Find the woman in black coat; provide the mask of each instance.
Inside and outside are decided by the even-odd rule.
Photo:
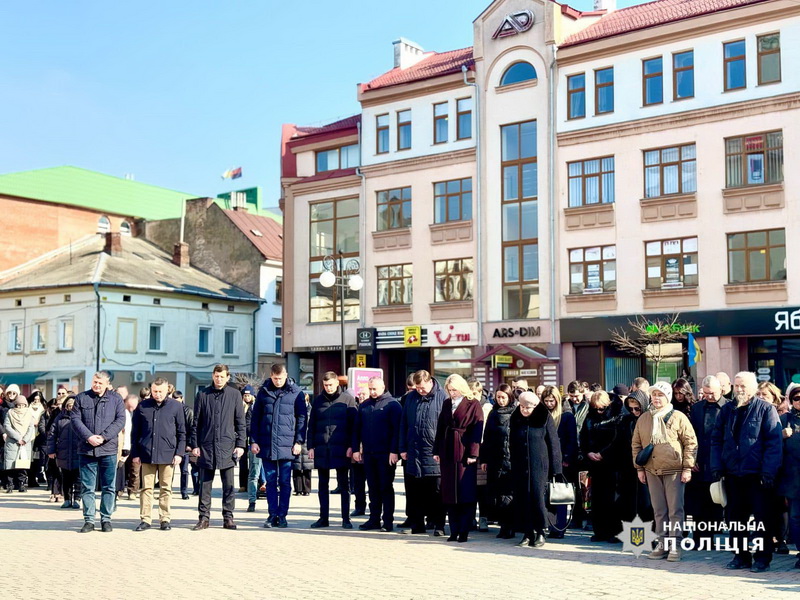
[[[619,498],[623,491],[620,484],[623,477],[630,473],[631,429],[629,421],[629,414],[622,401],[617,397],[612,401],[604,390],[593,393],[586,421],[580,433],[580,450],[591,479],[591,517],[594,534],[590,541],[602,541],[612,543],[621,543],[616,537],[622,529],[621,520],[621,508]]]
[[[63,407],[52,421],[47,438],[47,454],[51,461],[55,462],[60,472],[61,484],[64,500],[60,508],[68,508],[79,509],[80,505],[78,500],[80,491],[79,464],[79,450],[81,442],[79,436],[74,431],[71,425],[69,411],[73,408],[76,398],[70,394],[64,402]]]
[[[545,544],[545,530],[547,523],[546,494],[548,481],[552,477],[562,474],[562,456],[556,426],[547,408],[533,392],[526,392],[519,396],[519,406],[510,418],[510,451],[512,474],[514,485],[514,511],[517,523],[524,535],[518,546],[540,547]]]
[[[577,479],[578,433],[574,414],[570,411],[563,411],[563,405],[559,389],[553,386],[546,386],[541,395],[541,401],[547,408],[556,426],[561,450],[563,472],[569,482]],[[567,520],[568,511],[566,505],[558,505],[551,514],[550,521],[550,531],[548,537],[561,540],[568,525]]]
[[[480,468],[487,473],[487,487],[493,509],[501,529],[496,537],[502,539],[512,539],[515,535],[514,530],[512,506],[513,494],[513,480],[511,475],[510,442],[510,418],[517,406],[516,400],[509,385],[501,384],[495,392],[495,403],[485,423],[483,440],[480,450]]]
[[[311,482],[311,472],[314,467],[314,460],[310,453],[306,442],[301,445],[301,452],[292,459],[292,470],[295,494],[306,496],[310,495],[312,485]],[[307,414],[310,413],[311,405],[309,394],[305,394],[305,404]]]
[[[348,393],[341,390],[336,372],[326,372],[323,376],[323,392],[314,398],[310,413],[307,440],[309,454],[318,472],[318,490],[320,509],[319,519],[310,526],[314,528],[329,526],[329,516],[330,498],[329,493],[330,471],[335,469],[341,504],[342,528],[352,529],[349,512],[350,506],[350,499],[348,475],[352,452],[351,443],[355,418],[358,410],[356,400]]]

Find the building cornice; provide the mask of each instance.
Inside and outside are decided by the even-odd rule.
[[[475,147],[443,153],[403,159],[389,162],[361,167],[361,172],[369,178],[410,172],[428,168],[441,167],[464,163],[475,162],[476,158]]]
[[[361,104],[362,108],[366,108],[446,91],[460,89],[465,89],[469,91],[469,87],[465,85],[462,72],[446,75],[420,81],[390,86],[374,90],[362,91],[359,86],[358,100]],[[474,71],[471,76],[474,82]]]
[[[320,192],[340,190],[353,187],[360,188],[360,178],[354,174],[350,176],[304,183],[300,180],[294,183],[287,184],[291,187],[293,196]],[[358,189],[353,193],[358,196]]]

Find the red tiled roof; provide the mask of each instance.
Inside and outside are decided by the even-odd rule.
[[[282,261],[282,237],[283,233],[282,225],[270,218],[252,214],[244,210],[233,210],[227,209],[223,211],[261,253],[267,259]],[[257,235],[254,231],[260,232],[261,236]]]
[[[657,0],[657,1],[619,9],[605,16],[585,29],[570,36],[562,43],[561,47],[571,46],[683,20],[716,12],[764,2],[770,0]]]
[[[474,68],[473,47],[439,53],[432,52],[416,64],[405,69],[395,68],[365,84],[361,84],[361,91],[364,92],[386,87],[408,83],[460,72],[463,65],[471,70]]]
[[[357,127],[361,120],[361,115],[359,114],[322,126],[316,127],[296,127],[296,131],[295,138],[348,129]]]

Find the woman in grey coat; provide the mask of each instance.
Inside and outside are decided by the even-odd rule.
[[[18,396],[13,408],[9,410],[5,417],[4,426],[6,437],[4,452],[4,468],[8,473],[10,480],[16,480],[16,486],[19,492],[27,492],[27,470],[30,469],[32,456],[32,443],[35,433],[35,416],[28,406],[27,399],[23,396]],[[12,491],[7,487],[6,492]]]

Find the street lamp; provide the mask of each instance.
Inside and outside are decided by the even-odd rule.
[[[341,375],[347,375],[347,369],[345,343],[344,297],[348,288],[354,291],[358,291],[362,289],[364,281],[360,274],[360,262],[355,258],[350,258],[344,265],[342,256],[337,259],[329,255],[324,257],[322,261],[324,269],[319,278],[319,283],[325,288],[337,287],[338,291],[340,310],[341,338]]]

